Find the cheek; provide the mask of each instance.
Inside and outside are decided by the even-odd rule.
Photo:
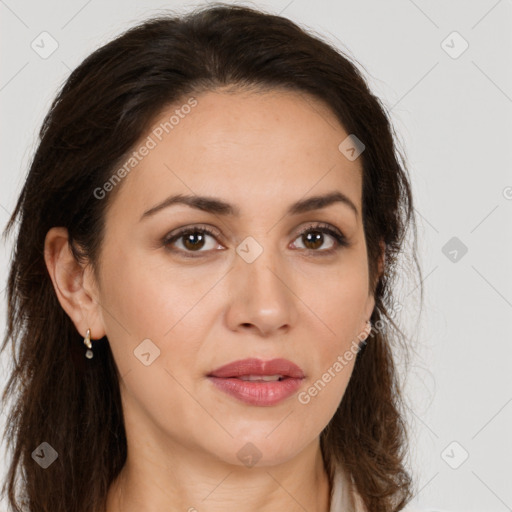
[[[142,339],[146,337],[165,338],[187,313],[199,305],[201,298],[211,285],[212,276],[196,276],[193,271],[185,271],[176,267],[174,269],[160,264],[154,264],[148,256],[144,258],[124,258],[121,268],[112,268],[105,285],[106,293],[104,299],[116,321],[126,326],[132,337]]]
[[[214,306],[208,292],[213,286],[218,277],[211,274],[193,278],[195,272],[171,271],[162,265],[152,266],[147,258],[144,265],[135,259],[126,258],[121,268],[113,268],[104,287],[107,292],[101,299],[104,306],[103,313],[108,338],[121,375],[125,375],[134,370],[138,371],[130,378],[138,380],[139,370],[145,368],[144,363],[152,362],[145,376],[140,375],[149,388],[165,390],[169,391],[174,385],[170,375],[176,375],[180,382],[185,378],[190,378],[190,372],[198,368],[197,360],[202,340],[207,337],[208,320],[215,317],[211,310]],[[154,381],[155,368],[160,368],[160,375],[163,371],[165,383]]]
[[[322,274],[314,279],[314,286],[307,280],[301,280],[301,286],[297,295],[303,299],[311,313],[311,317],[317,318],[318,328],[318,335],[325,340],[329,340],[324,350],[342,349],[346,344],[351,342],[351,338],[357,337],[364,324],[364,312],[367,305],[368,295],[368,277],[362,265],[347,266],[340,265],[337,269],[333,268],[332,272]]]
[[[128,422],[132,422],[135,430],[141,427],[136,425],[141,417],[150,418],[152,423],[160,426],[162,430],[177,436],[182,434],[184,419],[204,414],[187,390],[191,390],[190,382],[195,376],[200,340],[206,334],[198,328],[198,319],[205,316],[204,305],[200,306],[200,299],[209,287],[204,282],[199,286],[186,286],[168,277],[162,278],[163,271],[126,260],[122,272],[117,271],[105,287],[109,295],[104,297],[105,305],[109,312],[104,315],[109,340],[115,361],[122,379],[124,409]],[[176,418],[183,418],[177,423]]]
[[[311,337],[316,341],[307,348],[312,355],[310,359],[314,360],[316,373],[312,376],[304,393],[297,400],[314,415],[329,420],[336,410],[348,384],[356,361],[361,331],[364,321],[363,317],[367,299],[367,275],[363,266],[354,265],[351,269],[340,268],[337,272],[333,272],[329,278],[319,280],[316,287],[308,287],[308,292],[304,289],[301,296],[308,297],[307,302],[311,312],[308,316],[311,320]]]

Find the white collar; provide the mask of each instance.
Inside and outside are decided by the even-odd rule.
[[[351,477],[350,478],[344,468],[338,464],[335,468],[333,479],[333,485],[331,491],[331,502],[329,512],[368,512],[359,494],[355,489],[355,486]],[[403,510],[403,512],[420,512],[425,509],[419,508],[409,503]]]
[[[331,491],[331,499],[330,512],[366,512],[366,511],[359,497],[354,495],[356,494],[352,485],[352,481],[348,479],[346,473],[340,465],[336,465],[333,478],[333,483]]]

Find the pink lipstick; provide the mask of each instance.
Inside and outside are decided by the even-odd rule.
[[[254,358],[249,358],[232,362],[216,369],[208,374],[209,380],[220,390],[248,404],[260,406],[272,406],[289,397],[297,391],[305,377],[303,371],[295,364],[285,359],[276,359],[265,361]]]

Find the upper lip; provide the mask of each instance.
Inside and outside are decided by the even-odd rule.
[[[216,369],[209,373],[208,376],[223,378],[235,377],[251,375],[263,376],[280,375],[284,377],[297,378],[304,378],[304,374],[301,368],[292,362],[281,358],[264,361],[255,357],[231,362]]]

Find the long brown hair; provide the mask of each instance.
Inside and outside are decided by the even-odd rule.
[[[401,354],[407,354],[406,338],[395,321],[396,311],[392,290],[409,227],[414,228],[413,259],[421,275],[416,255],[416,229],[407,170],[384,106],[372,93],[357,67],[337,48],[285,18],[252,8],[219,3],[182,15],[158,15],[135,26],[87,57],[71,74],[53,102],[40,130],[40,138],[23,188],[4,233],[4,237],[18,224],[7,288],[8,314],[7,328],[1,351],[11,342],[13,367],[2,397],[4,404],[13,399],[4,436],[12,453],[7,480],[3,488],[12,509],[18,512],[87,512],[104,510],[108,488],[125,463],[127,449],[119,387],[119,374],[108,343],[95,343],[93,360],[85,360],[83,340],[58,301],[43,256],[45,234],[54,226],[66,227],[76,260],[90,263],[95,269],[104,231],[105,210],[117,191],[98,201],[94,192],[111,177],[163,109],[190,95],[222,87],[289,90],[324,101],[335,114],[346,131],[363,141],[363,219],[371,287],[377,302],[370,321],[377,326],[359,352],[352,375],[340,406],[320,437],[322,452],[329,469],[337,461],[347,468],[367,508],[372,512],[399,511],[411,498],[412,479],[406,467],[408,439],[405,423],[404,401],[391,345],[400,345]],[[45,441],[58,453],[58,458],[46,470],[34,462],[34,452]],[[377,265],[381,239],[385,242],[385,270],[379,277]]]

